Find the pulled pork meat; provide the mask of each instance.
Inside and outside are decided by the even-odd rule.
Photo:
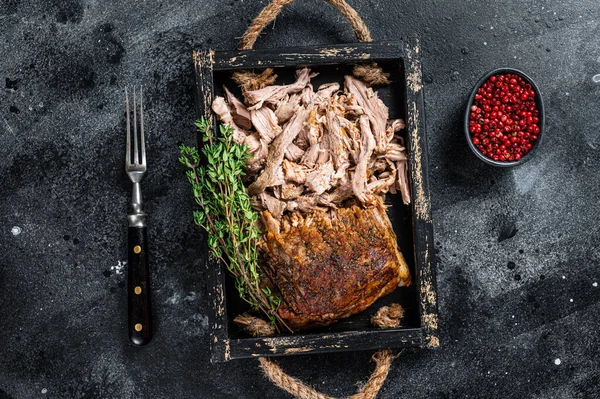
[[[308,110],[302,108],[292,118],[281,134],[277,136],[273,143],[269,148],[269,152],[266,161],[265,168],[255,181],[249,186],[248,191],[251,196],[257,195],[263,192],[266,188],[274,185],[275,180],[274,178],[282,168],[282,163],[287,149],[299,133],[302,128],[308,116]]]
[[[243,90],[244,104],[225,88],[226,98],[216,96],[212,108],[222,122],[232,125],[235,140],[248,145],[251,156],[247,169],[250,195],[255,196],[265,192],[283,203],[283,212],[274,212],[278,216],[297,209],[301,202],[304,208],[327,210],[339,207],[352,196],[364,206],[372,206],[376,197],[399,191],[404,204],[410,203],[406,149],[398,132],[406,127],[402,119],[388,120],[388,109],[371,87],[355,77],[345,76],[343,88],[337,83],[322,84],[315,92],[310,81],[314,75],[307,67],[296,71],[296,81],[287,85],[269,85],[257,90]],[[266,201],[255,201],[255,208],[260,211],[268,210]],[[275,192],[287,184],[286,195],[278,197]]]
[[[258,90],[248,91],[243,93],[246,100],[251,106],[250,109],[256,109],[261,108],[264,102],[275,104],[285,96],[289,94],[300,92],[309,84],[310,76],[310,70],[306,68],[297,71],[297,80],[293,84],[278,86],[279,85],[268,86]]]
[[[412,283],[408,267],[398,248],[395,234],[383,205],[386,193],[399,192],[404,203],[410,204],[406,147],[398,132],[406,127],[402,119],[389,120],[389,110],[371,87],[353,76],[345,76],[343,87],[336,83],[324,84],[314,90],[310,79],[315,76],[307,67],[296,71],[296,81],[287,85],[254,84],[249,79],[242,84],[243,103],[225,88],[225,97],[216,97],[211,107],[221,121],[232,126],[234,141],[247,145],[250,155],[244,177],[253,208],[262,214],[259,224],[263,233],[259,246],[261,259],[271,287],[280,293],[283,300],[277,312],[293,330],[325,325],[364,310],[379,298],[393,291],[398,286]]]

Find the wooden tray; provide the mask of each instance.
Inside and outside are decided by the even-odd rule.
[[[292,82],[296,67],[309,66],[320,75],[310,81],[315,85],[337,81],[342,83],[344,74],[350,74],[353,64],[376,60],[391,76],[392,84],[378,89],[379,96],[390,109],[390,118],[405,118],[407,127],[403,132],[409,158],[409,179],[411,187],[412,203],[408,207],[403,205],[399,195],[388,195],[388,201],[392,206],[388,212],[398,239],[398,243],[409,265],[413,278],[413,286],[396,289],[393,293],[379,300],[364,312],[339,321],[330,326],[314,331],[260,338],[254,338],[246,335],[233,325],[232,319],[246,309],[223,265],[208,253],[206,246],[207,288],[209,299],[210,340],[213,362],[252,357],[409,347],[439,347],[436,286],[433,265],[433,239],[428,178],[428,163],[424,113],[422,75],[419,43],[415,41],[384,43],[366,43],[336,46],[216,52],[211,50],[193,51],[193,57],[196,79],[196,101],[198,117],[204,116],[215,127],[215,119],[210,106],[215,96],[221,94],[223,83],[239,97],[239,90],[230,78],[233,70],[274,68],[278,76],[277,84]],[[381,330],[370,325],[370,318],[380,306],[398,301],[407,311],[400,328]]]

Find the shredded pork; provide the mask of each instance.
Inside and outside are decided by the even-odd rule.
[[[289,85],[284,85],[280,86],[276,85],[268,86],[258,90],[244,92],[244,97],[251,106],[250,109],[256,109],[261,108],[264,102],[275,104],[286,95],[299,92],[306,88],[309,83],[310,77],[310,71],[308,68],[298,70],[296,75],[297,81]]]
[[[337,83],[323,84],[315,92],[310,80],[314,76],[307,67],[296,71],[296,81],[288,85],[271,85],[255,90],[243,90],[245,104],[225,88],[225,97],[215,97],[212,107],[220,120],[231,125],[237,142],[247,144],[251,156],[246,170],[249,187],[249,194],[256,197],[253,206],[260,211],[268,210],[278,221],[285,213],[335,209],[353,197],[366,207],[372,206],[388,192],[399,191],[405,205],[410,203],[406,150],[402,138],[397,133],[406,127],[402,119],[388,120],[388,109],[371,87],[355,77],[345,76],[343,88]]]

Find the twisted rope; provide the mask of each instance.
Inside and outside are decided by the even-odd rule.
[[[258,15],[252,22],[244,34],[238,46],[240,50],[251,50],[259,35],[268,24],[274,20],[284,6],[291,4],[295,0],[272,0]],[[362,42],[371,42],[372,40],[370,33],[366,25],[358,13],[343,0],[324,0],[328,3],[337,8],[352,26],[358,40]]]
[[[297,379],[289,375],[271,358],[263,357],[258,359],[263,373],[277,386],[299,399],[335,399],[327,395],[321,393]],[[392,362],[395,357],[389,348],[375,353],[372,358],[376,363],[376,367],[364,387],[357,393],[347,399],[375,399],[386,379]],[[404,313],[403,309],[398,303],[394,303],[389,306],[383,306],[371,320],[373,325],[380,328],[397,328]],[[254,336],[269,335],[273,333],[268,327],[272,327],[265,320],[246,314],[237,317],[234,321],[243,329]]]
[[[277,386],[299,399],[335,399],[315,390],[301,381],[285,373],[277,363],[269,358],[259,358],[260,366],[266,376]],[[395,357],[390,349],[377,351],[371,358],[376,362],[376,367],[365,386],[357,393],[347,399],[375,399],[377,395],[384,383],[388,375],[392,361]]]

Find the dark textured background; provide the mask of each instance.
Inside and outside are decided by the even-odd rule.
[[[202,45],[232,50],[250,20],[267,1],[200,1],[0,0],[0,284],[0,398],[278,398],[287,397],[259,374],[256,360],[209,364],[204,272],[196,251],[202,235],[191,223],[191,196],[177,161],[177,142],[193,143],[194,102],[191,48]],[[398,1],[353,1],[377,40],[395,40],[412,33],[422,38],[433,213],[438,270],[441,347],[438,351],[407,352],[395,362],[380,397],[385,398],[600,398],[599,301],[600,288],[599,213],[600,85],[592,80],[600,71],[600,6],[596,0],[562,1]],[[467,150],[460,125],[466,97],[480,75],[501,65],[522,68],[538,82],[546,100],[547,130],[542,148],[530,163],[504,171],[485,166]],[[122,170],[124,146],[123,87],[144,83],[146,91],[149,175],[143,187],[149,218],[156,332],[152,345],[142,349],[129,345],[126,330],[126,218],[130,189]],[[258,41],[258,48],[354,42],[350,28],[332,7],[316,0],[301,0],[287,9]],[[369,352],[299,357],[281,359],[282,367],[332,396],[350,395],[372,370]]]

